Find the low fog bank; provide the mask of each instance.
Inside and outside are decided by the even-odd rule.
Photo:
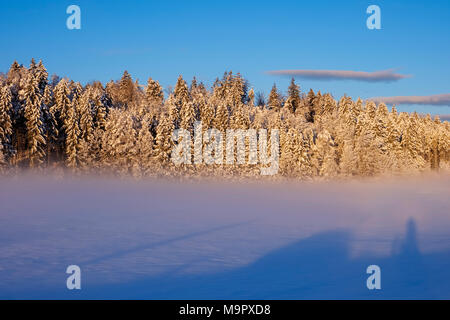
[[[447,271],[450,266],[450,176],[438,175],[397,179],[385,179],[338,182],[209,182],[189,181],[181,182],[157,180],[141,181],[107,178],[58,178],[27,175],[0,180],[0,298],[192,298],[423,298],[450,298],[450,286]],[[382,268],[383,290],[376,292],[365,288],[365,267],[377,263]],[[73,264],[80,265],[82,272],[82,290],[77,292],[66,290],[66,267]]]

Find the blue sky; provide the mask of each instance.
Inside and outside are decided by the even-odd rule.
[[[394,68],[396,72],[413,76],[393,82],[382,82],[297,80],[303,91],[313,89],[332,93],[337,99],[344,94],[363,98],[385,96],[432,95],[450,93],[450,4],[449,0],[421,1],[298,1],[212,1],[43,1],[1,1],[0,3],[0,33],[3,44],[0,53],[0,71],[6,72],[14,60],[27,65],[32,57],[43,60],[50,74],[54,73],[85,83],[92,80],[108,81],[119,78],[125,68],[143,84],[149,76],[160,81],[163,86],[173,85],[180,73],[189,81],[194,75],[209,85],[226,70],[242,73],[256,90],[268,93],[274,81],[284,91],[290,80],[286,77],[267,75],[267,71],[284,69],[347,70],[372,72]],[[81,7],[81,30],[66,29],[66,9],[71,3]],[[366,28],[367,8],[371,3],[381,7],[381,30],[370,30]],[[450,114],[450,106],[438,106],[400,105],[399,110]]]

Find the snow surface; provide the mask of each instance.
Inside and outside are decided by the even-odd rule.
[[[369,181],[330,183],[211,183],[115,180],[111,179],[61,179],[25,176],[0,180],[0,299],[82,299],[276,299],[347,298],[366,299],[399,298],[450,299],[450,180],[448,176],[392,181]],[[82,274],[82,290],[67,290],[66,285],[66,267],[74,264],[80,266]],[[366,286],[366,268],[373,263],[381,267],[381,290],[368,290]]]

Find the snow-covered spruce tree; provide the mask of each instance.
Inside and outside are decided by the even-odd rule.
[[[147,86],[145,91],[146,99],[147,103],[151,106],[156,105],[160,105],[163,103],[164,97],[163,91],[161,86],[158,81],[153,80],[150,76],[147,82]]]
[[[236,76],[232,77],[232,84],[231,89],[229,93],[231,102],[229,105],[229,109],[231,110],[230,120],[230,124],[232,128],[237,129],[242,129],[247,130],[250,126],[250,120],[248,106],[246,103],[248,101],[247,88],[247,84],[245,79],[238,73]]]
[[[375,117],[375,122],[374,124],[375,128],[375,132],[380,141],[380,148],[383,153],[388,151],[387,150],[387,143],[388,133],[387,128],[389,117],[389,112],[385,104],[384,103],[380,103],[377,109]]]
[[[229,89],[227,90],[228,100],[228,104],[232,111],[238,106],[243,103],[246,103],[248,99],[247,92],[247,83],[245,79],[239,73],[234,76],[230,73],[227,86]]]
[[[78,82],[70,81],[69,84],[69,88],[71,91],[71,97],[72,105],[70,106],[75,106],[73,107],[77,108],[76,104],[78,100],[81,96],[82,95],[84,90],[82,85]]]
[[[36,75],[37,71],[36,73],[37,65],[34,58],[32,58],[30,62],[29,69],[28,67],[28,71],[33,77],[37,78]],[[39,80],[38,78],[37,80]]]
[[[152,165],[153,149],[154,139],[152,134],[150,130],[152,120],[149,114],[142,119],[141,123],[141,127],[139,128],[136,146],[137,151],[136,156],[136,161],[135,161],[138,165],[138,173],[135,169],[135,175],[149,175],[152,171]]]
[[[324,130],[318,134],[315,144],[317,148],[317,152],[316,154],[319,165],[319,175],[326,178],[331,178],[335,177],[339,173],[338,158],[336,144],[331,135],[327,130]]]
[[[299,108],[300,104],[300,88],[295,82],[294,78],[292,78],[290,84],[288,88],[288,97],[289,103],[286,103],[285,106],[287,109],[293,113],[295,113],[298,108]]]
[[[301,134],[300,153],[299,162],[300,178],[309,180],[313,178],[316,174],[313,162],[314,147],[313,145],[314,141],[313,137],[314,133],[311,129],[305,129]]]
[[[89,142],[92,137],[93,131],[93,120],[92,109],[93,111],[92,102],[92,89],[88,86],[77,101],[76,106],[77,111],[80,116],[79,124],[80,130],[80,138]]]
[[[342,148],[342,154],[340,160],[339,166],[339,170],[340,174],[344,177],[351,177],[357,174],[357,163],[358,159],[354,147],[354,141],[352,140],[345,140],[343,145]]]
[[[189,88],[189,94],[192,95],[192,94],[198,87],[198,83],[196,78],[195,75],[191,81],[191,84]]]
[[[214,108],[209,105],[208,102],[209,99],[207,90],[201,82],[196,88],[191,90],[191,96],[194,107],[196,111],[196,117],[195,115],[196,120],[202,120],[204,126],[208,126],[211,122],[214,115]]]
[[[372,109],[367,107],[368,103],[359,123],[358,129],[358,133],[355,137],[355,151],[358,157],[358,175],[363,176],[373,176],[381,172],[384,165],[382,155],[379,148],[380,146],[380,142],[376,135],[375,126],[375,119],[371,117],[370,113]]]
[[[435,170],[439,170],[440,168],[440,151],[439,153],[440,145],[440,132],[439,128],[440,120],[438,116],[436,116],[434,120],[431,122],[434,123],[430,126],[431,132],[427,132],[427,136],[431,136],[432,137],[428,140],[430,157],[430,163],[431,169]]]
[[[221,105],[217,106],[216,113],[213,123],[214,128],[215,128],[222,132],[224,134],[229,127],[229,113],[228,108],[223,104],[219,104]]]
[[[268,105],[269,109],[273,110],[278,111],[281,109],[282,104],[280,95],[276,86],[276,84],[274,84],[269,95],[268,101]]]
[[[359,117],[363,110],[363,102],[361,98],[359,98],[352,104],[351,113],[352,119],[354,123],[357,123]],[[324,101],[325,96],[324,94],[322,101]]]
[[[5,158],[5,156],[3,150],[3,146],[4,145],[0,144],[0,173],[3,173],[5,169],[7,166],[7,162]]]
[[[234,111],[232,117],[232,125],[233,129],[242,129],[246,130],[249,129],[250,125],[250,119],[249,114],[248,107],[242,103],[239,103],[234,109]]]
[[[319,98],[316,95],[313,90],[311,88],[307,95],[306,99],[307,103],[307,109],[304,114],[307,121],[308,122],[314,122],[315,108],[315,106],[319,104],[318,101]]]
[[[182,107],[188,104],[190,100],[189,91],[188,87],[186,83],[183,79],[181,75],[178,78],[178,79],[174,89],[173,94],[169,95],[169,96],[166,102],[167,110],[175,128],[176,129],[180,128],[181,124],[181,111]]]
[[[337,153],[339,158],[341,157],[344,151],[344,147],[347,143],[349,149],[351,143],[354,149],[354,140],[357,122],[352,113],[352,109],[354,108],[354,103],[350,97],[345,96],[340,99],[337,109],[336,117],[337,118],[327,122],[326,126],[321,130],[326,130],[332,135],[337,146]]]
[[[46,141],[47,149],[46,153],[47,155],[47,165],[49,165],[54,152],[58,147],[58,135],[59,135],[57,119],[54,113],[55,109],[53,107],[55,103],[53,95],[49,85],[45,85],[45,87],[43,91],[42,104],[43,123],[44,123]]]
[[[130,107],[135,101],[135,84],[134,84],[130,74],[125,70],[119,82],[118,95],[118,99],[121,106],[126,107]]]
[[[176,104],[176,100],[173,94],[170,94],[168,98],[166,100],[164,104],[164,111],[167,112],[167,116],[168,116],[170,121],[174,127],[174,129],[178,129],[180,125],[181,118],[180,114],[180,110]]]
[[[102,98],[104,97],[104,93],[102,88],[94,88],[93,91],[92,96],[94,108],[94,122],[95,128],[99,129],[104,130],[106,122],[107,114],[107,108]]]
[[[376,110],[377,108],[375,102],[371,101],[368,101],[366,104],[365,108],[365,112],[368,117],[368,119],[373,120],[375,118],[376,114]]]
[[[197,110],[196,112],[195,107],[195,106],[193,102],[189,100],[187,103],[183,103],[180,110],[180,116],[181,120],[180,124],[180,128],[186,129],[190,131],[194,130],[193,129],[193,125],[196,119]]]
[[[130,110],[116,109],[111,109],[106,122],[104,134],[102,136],[102,147],[100,157],[102,163],[102,167],[109,171],[115,172],[121,174],[127,174],[132,173],[135,167],[136,153],[137,155],[136,143],[137,139],[136,134],[135,125],[132,112]]]
[[[323,97],[323,112],[321,115],[322,119],[324,116],[327,120],[331,118],[334,118],[338,111],[336,102],[331,95],[331,94],[326,93]]]
[[[79,115],[79,127],[80,131],[79,138],[79,151],[78,149],[79,157],[79,161],[82,167],[89,167],[92,162],[92,155],[91,148],[94,138],[93,110],[92,91],[91,87],[88,86],[81,96],[77,102],[77,111]]]
[[[24,71],[25,68],[16,61],[14,61],[11,66],[8,72],[7,76],[7,80],[8,84],[13,85],[17,85],[19,84],[21,79],[23,76],[25,69]]]
[[[402,136],[402,147],[405,154],[405,164],[408,168],[410,172],[421,171],[426,167],[426,162],[423,156],[425,154],[424,149],[423,138],[419,122],[417,115],[409,116],[409,120],[406,124],[406,127]]]
[[[40,60],[35,69],[35,77],[37,78],[38,84],[41,94],[44,94],[44,91],[48,84],[48,73],[45,67],[42,62],[42,60]]]
[[[154,155],[155,160],[159,165],[161,167],[167,166],[170,161],[170,157],[173,145],[172,134],[175,128],[173,122],[168,114],[162,114],[160,119],[156,130],[156,134],[154,150]]]
[[[252,108],[255,106],[255,94],[253,88],[251,88],[248,94],[248,105],[251,109]]]
[[[59,81],[54,90],[54,94],[55,102],[51,108],[51,112],[55,117],[57,121],[59,128],[61,128],[64,122],[67,113],[71,103],[70,97],[71,93],[69,89],[67,80],[64,78]]]
[[[188,103],[190,99],[189,90],[186,82],[184,81],[182,76],[180,75],[177,80],[177,82],[175,86],[173,96],[174,94],[175,103],[176,105],[178,110],[181,110],[182,106]]]
[[[200,118],[202,122],[203,128],[204,130],[212,128],[215,116],[215,113],[216,107],[219,103],[219,100],[216,94],[213,94],[208,97],[206,97],[207,101],[206,102],[200,110]]]
[[[35,167],[42,163],[42,159],[44,155],[43,147],[45,146],[45,140],[43,136],[43,126],[41,110],[41,101],[42,97],[38,85],[39,84],[36,78],[31,73],[28,77],[24,91],[24,102],[25,106],[24,111],[27,134],[27,147],[29,163],[30,167]]]
[[[293,177],[298,173],[300,164],[299,160],[300,154],[301,143],[299,134],[297,130],[293,128],[288,128],[290,129],[286,132],[283,130],[281,134],[280,141],[280,173],[288,177]]]
[[[118,84],[117,84],[112,80],[105,85],[105,90],[104,90],[107,96],[110,97],[111,101],[111,105],[115,106],[113,107],[118,107],[120,106],[119,97],[119,93]]]
[[[3,161],[6,161],[7,158],[13,154],[13,150],[11,138],[13,131],[12,132],[13,127],[11,118],[12,108],[11,94],[9,86],[4,86],[0,88],[0,148],[2,148]]]
[[[66,163],[67,167],[74,169],[78,166],[79,133],[80,133],[78,121],[78,116],[76,108],[77,97],[72,100],[70,105],[67,109],[66,114],[64,118],[65,146]]]
[[[266,104],[266,99],[264,93],[260,91],[257,91],[255,95],[255,104],[257,107],[264,108]]]
[[[439,149],[440,167],[446,169],[450,169],[450,124],[447,120],[439,125]]]

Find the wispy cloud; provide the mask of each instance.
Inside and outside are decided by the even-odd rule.
[[[450,114],[446,114],[442,115],[439,115],[439,116],[442,122],[443,121],[449,121],[450,123]]]
[[[450,93],[448,94],[443,94],[424,96],[403,96],[381,97],[377,97],[366,99],[371,100],[378,102],[383,102],[387,104],[397,104],[395,105],[405,104],[431,105],[450,106]]]
[[[308,79],[319,80],[351,80],[371,82],[389,82],[411,77],[411,75],[406,75],[395,73],[395,69],[390,69],[386,70],[371,72],[359,71],[343,70],[280,70],[268,71],[267,73],[271,75],[285,76]]]

